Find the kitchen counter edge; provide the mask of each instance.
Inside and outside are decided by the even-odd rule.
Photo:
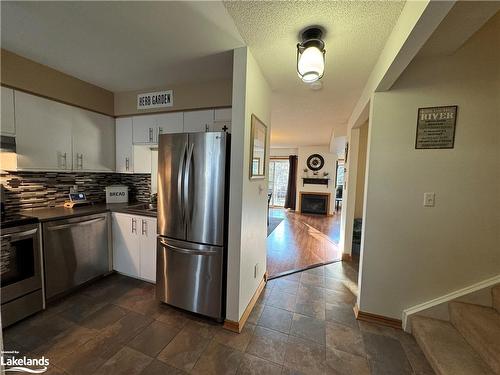
[[[38,208],[30,210],[26,210],[22,212],[24,215],[37,218],[42,222],[65,219],[107,212],[111,212],[124,213],[138,216],[157,217],[157,213],[148,211],[138,212],[137,210],[131,211],[129,207],[142,203],[140,202],[135,202],[133,203],[99,203],[91,205],[74,208],[55,207],[45,208]]]

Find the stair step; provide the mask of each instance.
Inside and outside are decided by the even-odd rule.
[[[449,322],[415,315],[412,319],[412,332],[425,355],[437,375],[493,375],[492,371],[456,329]]]
[[[497,312],[500,313],[500,284],[493,287],[492,290],[493,308],[496,309]]]
[[[451,322],[462,335],[465,339],[475,350],[479,355],[493,370],[496,374],[500,374],[500,315],[492,308],[478,305],[459,302],[451,302],[449,305]]]

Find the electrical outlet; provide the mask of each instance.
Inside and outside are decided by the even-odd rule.
[[[424,204],[423,202],[424,207],[434,207],[435,205],[435,193],[433,192],[425,192],[424,195]]]
[[[254,278],[257,278],[258,277],[259,265],[257,262],[254,267]]]

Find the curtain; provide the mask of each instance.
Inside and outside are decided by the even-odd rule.
[[[297,167],[298,157],[295,155],[289,155],[289,174],[288,181],[286,198],[284,207],[292,210],[296,210],[296,200],[297,188],[296,184],[297,178]]]

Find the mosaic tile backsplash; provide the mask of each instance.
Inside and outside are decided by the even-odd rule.
[[[6,211],[10,213],[28,209],[61,206],[68,197],[71,186],[78,185],[78,191],[86,193],[88,199],[94,202],[105,202],[105,186],[120,184],[129,186],[129,201],[148,201],[150,197],[151,179],[150,174],[89,173],[82,172],[76,173],[50,172],[5,172],[0,175],[0,181],[4,189]]]

